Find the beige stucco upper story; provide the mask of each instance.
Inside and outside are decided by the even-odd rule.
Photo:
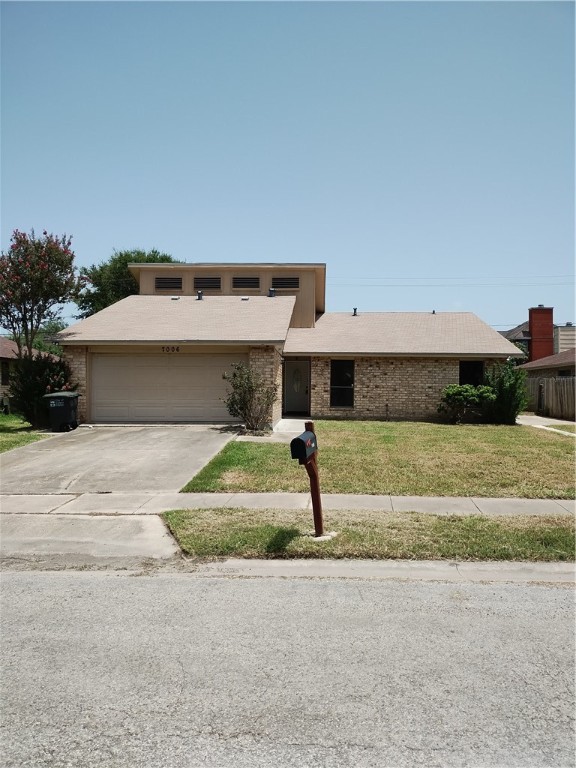
[[[277,296],[295,296],[295,305],[290,325],[297,328],[309,328],[314,326],[317,317],[325,311],[326,264],[320,263],[249,263],[245,264],[225,263],[134,263],[129,265],[129,269],[138,282],[140,295],[171,295],[196,296],[199,290],[206,296],[267,296],[272,288]]]

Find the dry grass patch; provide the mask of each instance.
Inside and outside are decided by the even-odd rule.
[[[165,513],[164,518],[185,553],[200,560],[223,557],[262,558],[304,558],[505,560],[532,561],[570,561],[574,559],[574,520],[569,515],[549,517],[520,516],[516,517],[444,516],[415,513],[401,513],[344,511],[328,514],[325,530],[336,530],[339,536],[329,541],[318,542],[310,535],[313,531],[311,512],[279,510],[254,510],[218,508],[207,510],[177,510]]]
[[[316,425],[319,447],[319,464],[322,492],[329,493],[380,494],[387,495],[508,497],[545,498],[574,498],[574,443],[555,433],[521,426],[462,425],[458,426],[407,422],[338,422],[318,421]],[[184,492],[307,492],[309,488],[307,474],[290,457],[288,445],[275,443],[232,442],[184,487]]]

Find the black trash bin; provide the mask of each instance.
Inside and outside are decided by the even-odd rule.
[[[79,393],[68,391],[62,391],[44,395],[44,399],[48,400],[50,426],[53,432],[68,431],[75,429],[78,425],[77,417],[78,401]]]

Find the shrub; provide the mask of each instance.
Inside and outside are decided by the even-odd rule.
[[[443,390],[441,402],[438,408],[438,412],[445,415],[450,423],[460,423],[464,421],[482,421],[487,409],[496,397],[492,388],[488,386],[476,386],[468,385],[449,385]]]
[[[53,392],[62,391],[74,391],[78,386],[71,383],[71,372],[67,363],[63,360],[56,359],[50,355],[39,354],[34,357],[26,356],[16,361],[15,367],[10,379],[10,385],[9,394],[12,410],[21,414],[35,428],[48,426],[48,410],[47,401],[43,399],[43,395]]]
[[[231,390],[224,402],[230,415],[235,418],[239,418],[243,422],[246,429],[250,431],[261,431],[270,426],[272,406],[277,397],[277,386],[273,384],[267,384],[262,375],[242,363],[232,365],[232,373],[224,373],[223,378],[230,384]]]
[[[515,425],[517,415],[526,407],[528,400],[525,383],[526,374],[524,370],[518,368],[513,359],[509,359],[505,364],[496,365],[485,374],[485,384],[493,389],[496,398],[486,406],[486,420],[490,423]]]

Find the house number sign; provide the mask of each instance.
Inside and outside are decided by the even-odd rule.
[[[167,353],[175,353],[180,352],[180,347],[178,346],[162,346],[161,348],[162,352]]]

